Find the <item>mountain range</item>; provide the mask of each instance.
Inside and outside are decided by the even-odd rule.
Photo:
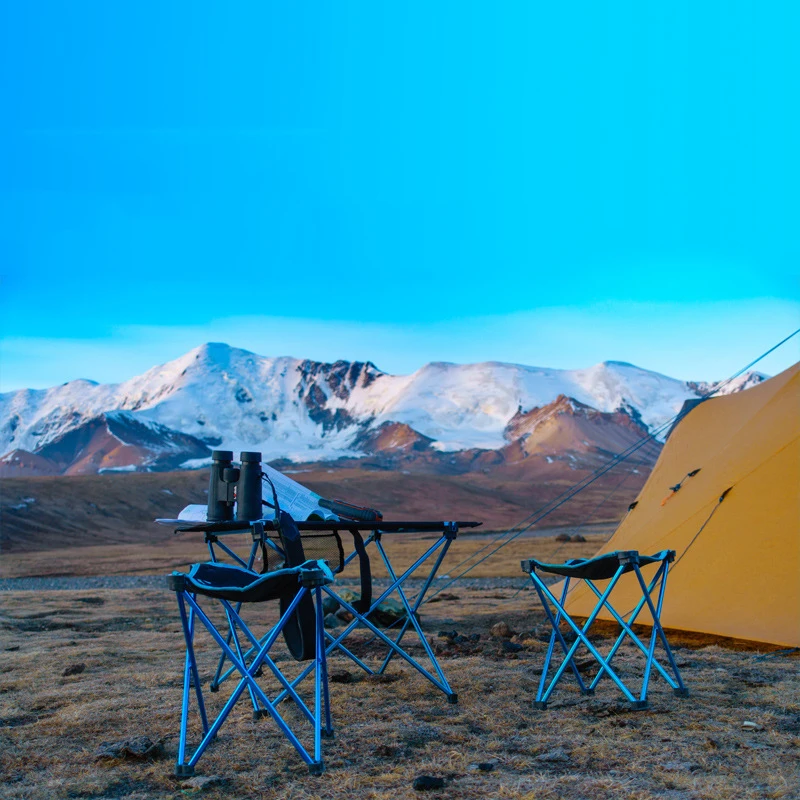
[[[592,468],[650,434],[655,435],[630,463],[650,469],[670,423],[686,403],[718,388],[712,383],[681,381],[622,362],[609,361],[581,370],[550,369],[495,362],[462,365],[434,362],[405,377],[385,373],[369,362],[319,362],[286,357],[265,357],[220,343],[209,343],[118,385],[76,380],[45,390],[25,389],[0,396],[0,476],[87,474],[108,471],[162,471],[202,467],[208,463],[211,449],[256,450],[288,472],[302,471],[304,465],[357,466],[445,474],[476,472],[518,478],[531,469],[557,471]],[[753,371],[722,387],[724,393],[742,390],[767,378]]]

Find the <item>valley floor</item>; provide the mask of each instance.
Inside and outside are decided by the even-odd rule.
[[[330,660],[336,739],[325,742],[326,773],[312,778],[269,720],[254,721],[246,708],[239,706],[199,765],[198,774],[218,778],[200,791],[173,779],[182,667],[182,639],[174,596],[164,588],[0,592],[0,794],[9,800],[80,798],[144,800],[198,796],[206,798],[347,798],[380,800],[424,796],[411,787],[415,776],[443,777],[446,788],[426,794],[444,798],[676,798],[797,798],[800,794],[800,696],[797,655],[771,647],[672,632],[671,637],[691,698],[676,698],[661,681],[652,683],[650,710],[630,712],[609,682],[601,684],[595,697],[585,699],[565,683],[546,712],[531,708],[546,645],[546,625],[532,591],[486,576],[483,586],[454,584],[422,609],[422,623],[460,700],[454,706],[406,665],[391,664],[387,678],[370,678],[339,656]],[[101,744],[143,735],[160,745],[152,760],[98,760]],[[545,538],[519,546],[529,555],[568,557],[593,554],[599,541],[565,544]],[[131,552],[115,552],[118,576],[138,570],[162,572],[174,553],[155,565],[148,548],[140,548],[138,563]],[[511,628],[513,649],[489,634],[491,626],[503,620]],[[354,646],[367,660],[380,656],[365,633]],[[620,657],[619,667],[631,675],[637,668],[635,655]],[[494,573],[512,572],[514,553]],[[608,647],[614,631],[604,631]]]

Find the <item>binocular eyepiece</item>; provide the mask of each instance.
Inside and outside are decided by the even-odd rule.
[[[233,466],[233,451],[212,451],[212,459],[208,498],[207,520],[216,522],[234,520],[234,503],[236,503],[236,520],[247,522],[262,519],[262,472],[260,452],[243,451],[240,455],[241,466]]]

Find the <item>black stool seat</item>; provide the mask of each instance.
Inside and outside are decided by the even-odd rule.
[[[213,562],[206,562],[193,564],[188,574],[174,572],[168,579],[170,588],[176,589],[175,581],[182,581],[184,590],[197,594],[238,603],[263,602],[293,595],[301,585],[311,586],[330,584],[334,579],[333,574],[324,561],[318,560],[310,560],[298,566],[281,569],[261,575],[243,569],[237,566]]]
[[[653,668],[680,697],[688,694],[660,622],[669,565],[674,562],[676,553],[672,550],[664,550],[652,556],[641,556],[638,551],[616,551],[588,559],[573,559],[561,564],[551,564],[532,559],[522,561],[522,569],[529,574],[552,629],[534,705],[537,709],[544,709],[556,686],[567,670],[571,670],[582,693],[593,694],[600,680],[607,674],[635,709],[647,708],[647,692]],[[614,668],[611,663],[626,638],[646,657],[641,687],[637,698]],[[581,625],[565,609],[572,580],[582,581],[597,598],[596,606]],[[601,611],[606,611],[622,629],[607,655],[602,655],[587,635]],[[641,591],[641,598],[625,618],[611,605],[611,596],[621,577],[627,573],[633,573]],[[576,651],[583,645],[598,663],[599,669],[587,685],[575,660]],[[652,629],[647,646],[632,628],[643,608],[648,608],[652,621]],[[539,571],[564,576],[558,599],[540,576]],[[562,649],[565,657],[548,684],[548,675],[556,644]],[[662,643],[671,673],[654,657],[657,640]],[[639,568],[655,564],[659,565],[652,579],[646,583]],[[559,627],[563,621],[571,630],[574,640],[569,644]],[[595,585],[594,581],[609,581],[601,587]]]
[[[641,566],[664,561],[673,562],[675,555],[675,551],[664,550],[652,556],[644,556],[635,551],[618,551],[601,555],[591,559],[572,559],[560,564],[552,564],[541,562],[535,559],[530,559],[523,563],[523,570],[530,573],[534,567],[540,571],[578,579],[601,580],[613,578],[621,565],[624,566],[622,574],[633,571],[633,565],[637,564]]]

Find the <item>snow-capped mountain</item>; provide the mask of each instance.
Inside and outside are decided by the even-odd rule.
[[[304,462],[363,456],[369,442],[415,441],[414,447],[445,453],[472,450],[499,450],[530,431],[532,411],[538,412],[559,400],[562,414],[566,398],[576,402],[571,409],[585,408],[606,414],[622,413],[654,433],[679,412],[684,403],[714,388],[711,384],[687,383],[625,363],[610,361],[582,370],[557,370],[494,362],[463,365],[431,362],[407,377],[386,374],[370,363],[340,361],[330,364],[285,357],[267,358],[221,343],[204,344],[175,360],[119,384],[102,385],[81,379],[45,390],[25,390],[0,395],[0,453],[30,453],[45,457],[69,470],[69,464],[81,463],[80,472],[101,469],[160,469],[200,465],[214,446],[232,450],[261,450],[266,460],[281,458]],[[724,391],[736,391],[763,380],[765,376],[750,372]]]
[[[749,371],[731,380],[720,381],[716,382],[689,382],[686,384],[700,396],[704,396],[709,394],[720,395],[726,395],[738,392],[756,385],[768,379],[769,376],[759,372],[753,371]]]

